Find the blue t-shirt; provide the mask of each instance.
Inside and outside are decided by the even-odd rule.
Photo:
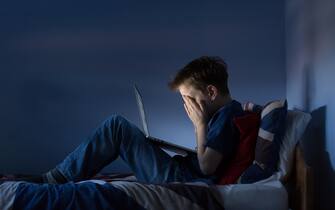
[[[192,177],[198,177],[198,179],[193,179],[193,181],[204,181],[210,183],[216,183],[217,179],[219,178],[221,173],[232,158],[237,148],[239,141],[239,133],[233,122],[233,119],[238,116],[242,116],[244,113],[241,104],[235,100],[233,100],[222,107],[214,113],[207,125],[206,147],[209,147],[223,154],[223,158],[216,171],[213,175],[206,176],[202,174],[197,158],[197,154],[193,153],[185,157],[179,159],[184,159],[185,162],[182,165],[188,169],[183,169],[190,172]]]
[[[235,117],[243,115],[243,110],[241,104],[235,100],[232,100],[231,102],[222,107],[218,110],[216,112],[212,117],[208,123],[207,130],[206,142],[205,146],[217,151],[223,154],[223,160],[228,159],[233,155],[238,144],[239,133],[237,131],[234,125],[233,120]]]

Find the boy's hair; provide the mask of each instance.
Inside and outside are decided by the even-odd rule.
[[[193,60],[180,70],[176,75],[173,80],[168,83],[169,89],[176,91],[181,84],[187,82],[194,87],[202,91],[206,90],[207,85],[214,85],[219,91],[223,95],[229,94],[228,83],[227,85],[228,80],[227,65],[220,57],[216,56],[202,56]]]

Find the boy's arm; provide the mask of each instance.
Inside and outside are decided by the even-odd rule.
[[[204,175],[208,175],[213,174],[221,161],[223,157],[223,155],[209,147],[205,147],[207,131],[207,127],[208,115],[204,104],[197,104],[193,98],[183,96],[184,102],[184,107],[195,128],[195,132],[197,141],[197,155],[199,163],[200,168]]]
[[[207,125],[198,125],[195,128],[197,143],[197,155],[199,163],[200,168],[204,175],[209,175],[213,174],[216,170],[223,157],[223,155],[215,150],[209,147],[205,147],[207,131]]]

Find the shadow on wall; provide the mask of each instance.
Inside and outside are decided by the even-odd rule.
[[[328,8],[326,13],[330,11],[334,11],[334,5],[331,0],[324,0],[320,1],[312,0],[305,0],[303,6],[305,10],[303,14],[303,44],[302,51],[304,60],[304,64],[302,72],[302,77],[303,103],[306,110],[312,113],[312,119],[307,129],[302,145],[306,155],[306,162],[313,168],[314,174],[314,209],[335,209],[335,204],[333,197],[335,194],[335,172],[332,165],[330,153],[327,150],[326,142],[331,140],[327,136],[328,129],[332,129],[327,123],[327,117],[331,117],[330,112],[333,108],[320,96],[326,94],[324,87],[331,87],[322,76],[324,74],[331,78],[332,73],[321,64],[328,61],[319,58],[327,56],[326,50],[321,47],[323,42],[330,44],[323,36],[332,31],[324,29],[319,24],[323,24],[331,29],[333,25],[333,21],[326,20],[321,8]],[[320,107],[314,105],[318,103],[328,104]],[[324,73],[328,71],[328,75]]]
[[[312,119],[309,125],[303,138],[302,145],[307,163],[313,168],[314,174],[314,209],[332,209],[333,201],[334,203],[332,196],[335,195],[335,172],[332,168],[330,157],[329,153],[325,150],[326,130],[326,115],[327,107],[323,106],[316,109],[311,112]]]

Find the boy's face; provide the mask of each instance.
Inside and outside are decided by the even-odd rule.
[[[191,85],[188,83],[184,83],[180,85],[178,89],[182,97],[188,97],[186,96],[193,98],[199,105],[201,100],[202,101],[203,101],[208,111],[211,112],[213,108],[212,106],[212,102],[209,96],[210,95],[207,95],[201,91],[195,88]]]

